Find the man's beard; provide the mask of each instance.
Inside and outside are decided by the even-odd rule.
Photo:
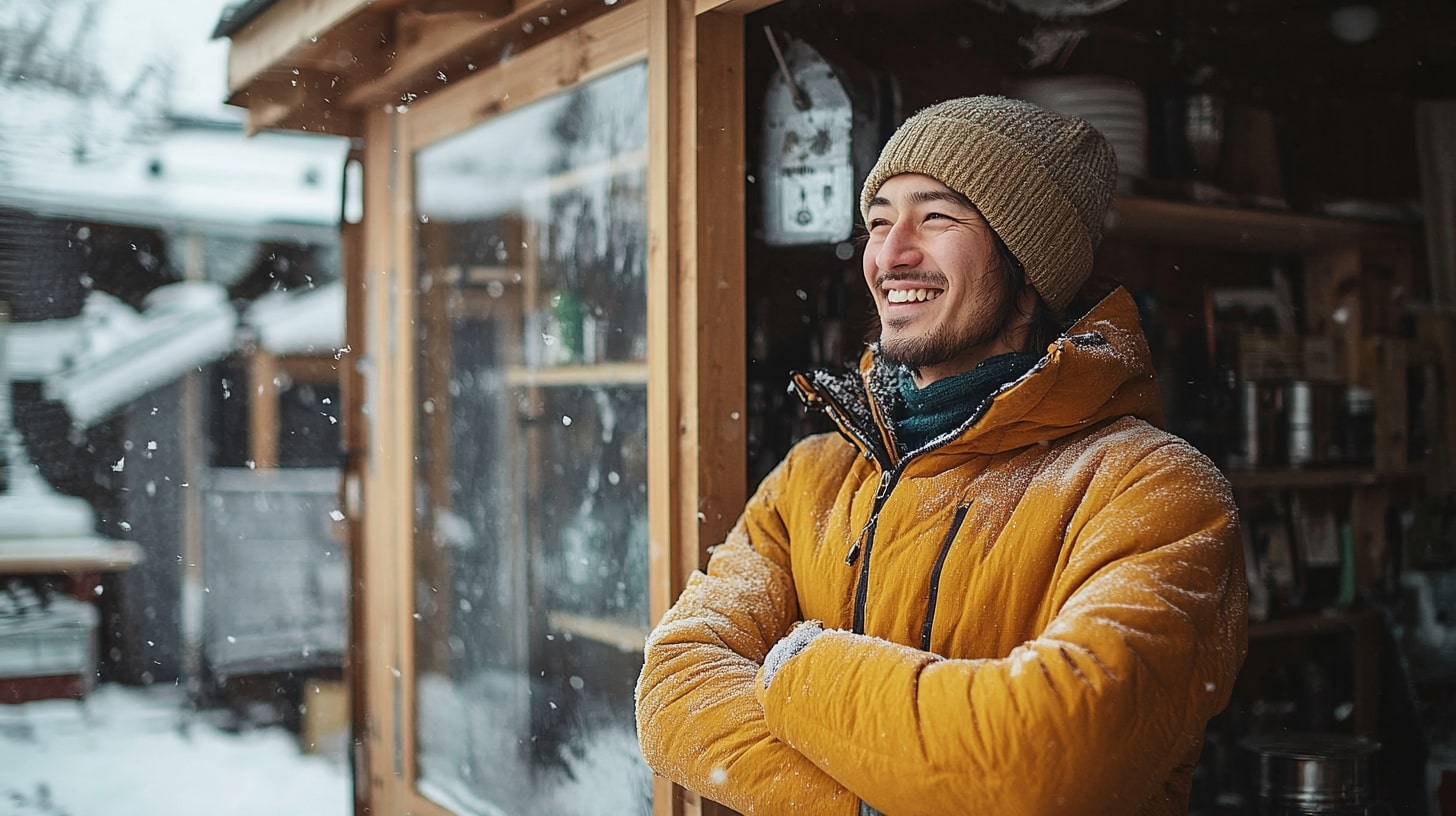
[[[944,324],[934,327],[929,333],[919,336],[903,337],[887,341],[882,338],[879,346],[881,359],[891,365],[902,365],[916,372],[925,367],[938,366],[950,362],[971,349],[991,343],[1001,336],[1012,319],[1016,294],[1010,286],[1002,285],[993,295],[997,300],[989,315],[992,321],[961,327],[958,333]]]
[[[977,330],[973,328],[955,335],[941,325],[925,335],[880,342],[880,357],[891,365],[902,365],[913,371],[918,371],[923,368],[945,364],[972,348],[989,343],[999,337],[1011,315],[1003,313],[999,322],[993,326],[984,326]]]

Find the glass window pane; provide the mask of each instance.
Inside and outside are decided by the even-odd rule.
[[[646,459],[646,70],[640,64],[486,122],[416,155],[419,334],[414,566],[418,773],[422,792],[461,813],[560,814],[650,813],[651,777],[636,748],[632,694],[648,623]]]

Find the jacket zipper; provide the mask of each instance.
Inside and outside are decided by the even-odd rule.
[[[866,459],[873,461],[881,461],[883,466],[888,467],[865,436],[852,420],[848,412],[833,398],[819,389],[802,372],[795,372],[791,377],[806,407],[824,412],[835,424],[841,434],[861,451]]]
[[[921,650],[930,652],[934,617],[936,610],[940,577],[952,544],[965,520],[972,502],[966,502],[957,507],[950,527],[944,539],[930,577],[930,588],[926,616],[921,635]]]
[[[868,590],[870,559],[878,517],[901,472],[899,468],[883,471],[875,495],[871,513],[858,539],[852,546],[846,557],[846,563],[852,566],[860,555],[862,544],[863,556],[855,594],[852,631],[858,634],[864,634],[865,612]]]

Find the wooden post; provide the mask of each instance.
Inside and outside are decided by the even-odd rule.
[[[686,395],[697,391],[693,373],[682,363],[696,352],[696,333],[683,327],[693,315],[682,307],[695,282],[696,234],[682,219],[681,203],[692,199],[696,158],[691,126],[695,95],[692,80],[696,55],[694,11],[689,0],[648,0],[649,62],[648,74],[649,134],[648,205],[648,320],[649,372],[648,405],[649,458],[650,612],[653,622],[659,619],[680,591],[696,557],[684,558],[684,552],[694,552],[696,524],[683,524],[681,496],[696,494],[697,486],[683,467],[683,454],[692,444],[691,416],[682,403]]]
[[[706,564],[707,548],[722,541],[741,513],[746,496],[747,449],[746,442],[746,243],[743,42],[743,18],[717,12],[697,16],[697,83],[699,99],[712,101],[697,109],[698,158],[696,210],[691,217],[697,226],[698,280],[696,307],[698,318],[698,400],[702,438],[698,463],[700,478],[698,506],[699,536],[697,564]]]
[[[1340,377],[1353,384],[1366,384],[1368,373],[1362,366],[1362,348],[1360,338],[1363,324],[1359,280],[1361,269],[1361,258],[1359,249],[1336,249],[1305,255],[1305,334],[1330,336],[1334,342]]]
[[[249,420],[249,459],[255,469],[266,469],[276,467],[278,458],[280,374],[275,357],[265,349],[255,348],[248,354]]]
[[[743,257],[742,18],[710,14],[697,18],[693,0],[649,0],[649,143],[648,202],[649,424],[650,605],[652,621],[660,620],[693,572],[706,562],[706,548],[719,541],[740,512],[745,491]],[[654,783],[654,813],[663,816],[722,813],[718,806],[657,778]]]
[[[1375,471],[1383,475],[1404,475],[1409,462],[1408,448],[1409,442],[1407,376],[1407,344],[1400,338],[1384,336],[1367,338],[1361,348],[1362,367],[1375,396]]]
[[[1350,521],[1353,539],[1354,571],[1354,586],[1357,591],[1378,584],[1386,567],[1388,543],[1386,535],[1385,518],[1391,504],[1391,490],[1385,487],[1365,487],[1351,492]]]
[[[354,567],[356,585],[366,588],[368,601],[356,626],[360,638],[357,694],[366,720],[356,724],[355,740],[361,742],[355,797],[367,799],[372,814],[402,813],[394,799],[399,794],[402,752],[400,678],[398,576],[404,571],[409,550],[396,535],[397,518],[408,505],[409,487],[395,479],[394,459],[402,440],[397,426],[401,407],[391,394],[402,363],[391,341],[397,266],[394,245],[405,228],[396,222],[408,216],[395,210],[392,180],[398,160],[395,133],[396,117],[382,109],[367,114],[364,165],[364,251],[361,286],[363,327],[359,354],[371,364],[359,375],[361,436],[367,445],[361,470],[364,514],[359,558]]]
[[[372,813],[368,735],[370,718],[366,702],[364,673],[369,653],[367,613],[369,598],[361,569],[365,559],[362,491],[369,445],[363,405],[365,372],[360,364],[366,346],[365,259],[367,244],[362,219],[353,223],[346,217],[340,225],[340,268],[345,291],[345,341],[339,364],[341,440],[344,455],[340,503],[345,516],[350,585],[348,597],[349,643],[343,666],[348,701],[351,738],[349,755],[353,770],[353,813],[362,816]],[[359,182],[364,183],[364,152],[357,147],[350,150],[345,167],[357,167]],[[364,193],[362,187],[358,191],[362,201]]]
[[[450,548],[442,546],[435,523],[436,508],[449,508],[452,459],[450,432],[453,407],[449,386],[454,353],[448,304],[459,284],[446,281],[448,227],[433,223],[419,226],[418,235],[425,273],[433,278],[428,288],[420,285],[416,318],[424,329],[424,350],[412,363],[418,378],[420,394],[410,403],[415,411],[428,399],[431,408],[425,423],[423,449],[416,451],[411,459],[422,464],[422,493],[416,493],[426,505],[422,513],[416,510],[413,551],[416,581],[436,589],[435,604],[446,611],[453,606],[450,576],[453,569]],[[419,623],[414,669],[415,673],[449,674],[449,614],[436,614]]]

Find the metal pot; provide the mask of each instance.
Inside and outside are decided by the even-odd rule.
[[[1343,814],[1370,803],[1371,797],[1370,757],[1379,750],[1379,743],[1364,737],[1322,733],[1285,733],[1247,738],[1241,744],[1254,755],[1253,793],[1260,804],[1307,814]]]

